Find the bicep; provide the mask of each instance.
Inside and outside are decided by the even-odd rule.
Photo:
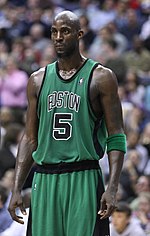
[[[27,136],[30,140],[34,140],[37,139],[38,125],[37,107],[37,97],[34,84],[32,80],[31,79],[28,83],[27,88],[27,92],[28,104],[26,116],[26,122],[25,131]]]
[[[101,102],[105,118],[107,128],[108,132],[109,135],[117,133],[121,133],[123,132],[123,128],[122,109],[121,104],[118,93],[118,86],[116,77],[113,72],[108,72],[103,80],[103,82],[99,84],[100,96]]]

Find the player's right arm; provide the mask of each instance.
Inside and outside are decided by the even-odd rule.
[[[12,196],[10,202],[8,210],[13,220],[17,221],[17,222],[22,224],[24,223],[21,217],[16,215],[16,208],[19,207],[23,215],[24,214],[25,216],[26,212],[23,203],[21,195],[21,191],[25,181],[31,169],[33,162],[32,156],[32,152],[36,149],[37,145],[38,127],[38,120],[36,108],[37,104],[37,89],[39,81],[38,78],[38,74],[34,73],[30,76],[27,87],[28,109],[27,107],[26,123],[24,133],[20,142],[16,159],[15,174],[14,184],[12,192]]]

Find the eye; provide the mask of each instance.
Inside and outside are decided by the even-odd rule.
[[[69,35],[70,31],[68,28],[64,28],[63,30],[63,34],[67,35],[68,33]]]
[[[51,34],[56,34],[57,32],[57,30],[53,28],[52,30],[51,28]]]

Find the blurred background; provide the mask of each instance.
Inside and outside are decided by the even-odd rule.
[[[52,62],[56,59],[55,51],[51,42],[50,35],[50,29],[54,16],[63,10],[70,10],[77,14],[80,18],[81,26],[85,33],[83,37],[80,41],[80,48],[81,52],[85,57],[89,57],[112,69],[117,76],[118,82],[118,90],[122,105],[125,131],[127,138],[127,150],[118,192],[118,202],[124,202],[131,210],[131,215],[127,225],[133,221],[143,230],[141,236],[150,235],[150,1],[148,0],[79,0],[46,0],[42,1],[38,0],[0,0],[0,119],[1,125],[0,140],[0,236],[25,236],[27,217],[23,226],[11,221],[7,208],[11,194],[18,143],[22,135],[26,120],[26,110],[27,106],[26,87],[30,74]],[[34,170],[34,166],[26,182],[22,193],[25,200],[26,207],[28,212],[30,198],[31,186]],[[106,187],[109,172],[106,154],[100,162],[104,176]],[[121,235],[112,216],[110,223],[114,231],[111,231],[111,236]],[[129,210],[121,205],[120,212],[127,213]],[[115,234],[115,229],[118,234]]]

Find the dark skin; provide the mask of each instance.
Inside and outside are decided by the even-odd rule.
[[[26,214],[21,195],[21,190],[33,164],[32,153],[37,148],[38,124],[38,120],[36,108],[38,95],[41,85],[45,69],[46,68],[41,68],[40,70],[32,74],[29,80],[27,88],[28,103],[27,116],[25,131],[19,146],[15,170],[15,178],[11,201],[8,209],[13,219],[19,223],[24,224],[22,217],[17,216],[15,210],[18,206],[24,215]],[[110,135],[119,133],[123,133],[123,126],[121,106],[117,90],[117,81],[116,77],[112,71],[100,65],[94,70],[90,86],[90,98],[95,115],[100,119],[104,115],[109,136]],[[66,11],[57,15],[52,26],[51,35],[57,54],[59,70],[68,71],[74,68],[79,69],[86,59],[79,53],[79,39],[83,36],[83,32],[80,27],[78,18],[73,13]],[[104,219],[110,216],[116,207],[116,195],[118,187],[119,179],[123,163],[124,153],[120,151],[110,151],[108,155],[110,171],[110,177],[108,186],[101,199],[101,207],[98,213],[100,215],[100,219]]]

